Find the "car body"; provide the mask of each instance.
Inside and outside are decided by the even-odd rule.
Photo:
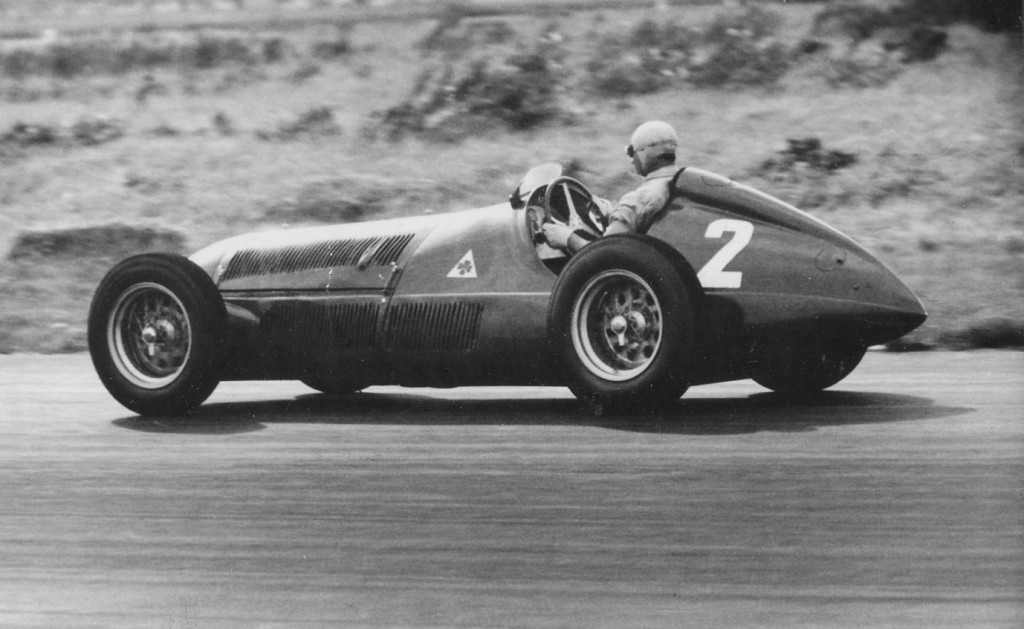
[[[475,385],[568,385],[581,397],[599,405],[675,400],[690,385],[753,377],[778,392],[815,390],[829,386],[852,370],[867,347],[896,339],[923,323],[926,315],[920,301],[884,264],[849,237],[774,197],[695,167],[680,170],[673,181],[673,199],[647,236],[604,237],[571,257],[540,243],[538,223],[582,211],[590,193],[550,164],[531,170],[509,202],[467,211],[329,226],[281,229],[245,235],[214,243],[183,260],[137,257],[112,270],[98,290],[90,315],[90,346],[100,377],[120,402],[140,413],[180,412],[198,405],[220,380],[298,379],[324,392],[344,393],[379,384],[440,387]],[[164,267],[174,267],[190,286],[176,287]],[[565,192],[559,205],[549,192]]]

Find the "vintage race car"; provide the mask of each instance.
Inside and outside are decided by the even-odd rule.
[[[815,392],[837,383],[855,368],[868,347],[895,339],[918,327],[927,317],[919,300],[888,268],[852,239],[778,199],[698,168],[679,169],[668,210],[647,234],[600,237],[571,257],[546,245],[539,233],[544,220],[562,221],[596,235],[602,231],[604,219],[587,188],[551,163],[532,168],[506,203],[468,211],[323,227],[281,229],[226,239],[191,255],[141,254],[122,261],[101,281],[91,305],[88,332],[91,357],[103,384],[122,405],[139,414],[179,414],[200,405],[224,380],[296,379],[321,392],[342,395],[383,383],[423,388],[480,385],[563,385],[595,407],[647,408],[675,401],[692,385],[750,378],[777,393]]]

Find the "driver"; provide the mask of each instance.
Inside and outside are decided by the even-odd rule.
[[[598,197],[593,199],[608,221],[604,235],[646,233],[655,222],[660,219],[670,199],[670,184],[678,169],[675,164],[678,135],[671,125],[661,121],[649,121],[640,125],[633,133],[626,151],[637,174],[645,178],[638,188],[623,195],[616,204]],[[549,246],[573,254],[596,238],[591,234],[559,223],[547,222],[542,227],[544,236]]]

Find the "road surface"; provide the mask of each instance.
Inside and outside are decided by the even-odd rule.
[[[727,627],[1024,627],[1024,352],[890,354],[871,352],[853,375],[816,400],[785,404],[748,381],[694,388],[671,414],[660,416],[591,416],[562,389],[459,389],[447,391],[376,388],[349,398],[329,399],[295,383],[226,383],[193,418],[144,420],[122,409],[102,390],[86,356],[0,355],[0,627]]]

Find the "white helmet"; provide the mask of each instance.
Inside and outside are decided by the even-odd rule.
[[[672,126],[662,121],[649,121],[640,125],[632,134],[629,145],[626,150],[629,157],[633,160],[634,166],[640,175],[646,175],[655,170],[654,165],[662,158],[672,157],[670,163],[674,162],[676,150],[678,145],[678,135]]]

